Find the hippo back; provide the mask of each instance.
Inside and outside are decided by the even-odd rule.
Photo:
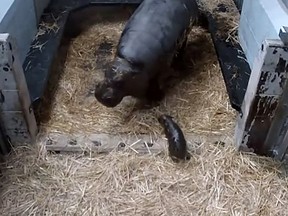
[[[144,0],[129,19],[122,33],[118,46],[117,54],[118,56],[127,60],[131,63],[136,65],[137,64],[146,66],[148,65],[152,65],[165,55],[171,54],[176,46],[177,39],[183,34],[185,30],[190,24],[191,18],[196,19],[198,15],[198,7],[195,0]]]

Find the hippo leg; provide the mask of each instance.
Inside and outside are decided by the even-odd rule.
[[[160,101],[165,97],[165,93],[164,92],[160,87],[158,81],[158,77],[156,78],[152,78],[149,83],[149,86],[146,92],[146,98],[142,101],[144,102],[143,107],[147,109],[151,109],[152,108],[160,105]]]
[[[159,80],[158,78],[154,78],[149,81],[148,89],[147,87],[146,93],[144,98],[138,98],[140,99],[138,102],[137,109],[151,109],[160,105],[160,101],[164,98],[165,94],[164,91],[160,88],[158,80]]]
[[[188,36],[191,30],[190,26],[189,28],[187,28],[183,34],[182,38],[179,40],[174,56],[173,54],[172,64],[171,64],[173,68],[178,69],[186,63],[183,62],[184,60],[185,55],[188,41]]]
[[[179,71],[174,69],[174,68],[166,66],[165,70],[162,71],[159,76],[158,81],[160,89],[164,90],[168,88],[169,88],[169,86],[173,85],[173,80],[176,80],[180,75]]]
[[[183,40],[182,44],[180,45],[176,51],[176,53],[173,59],[173,62],[177,61],[183,58],[183,57],[185,53],[186,48],[187,46],[188,36],[187,34]]]
[[[158,81],[158,78],[154,78],[150,81],[149,86],[149,88],[147,90],[146,96],[148,100],[152,101],[156,101],[156,102],[161,100],[163,99],[165,95],[164,91],[160,88]]]

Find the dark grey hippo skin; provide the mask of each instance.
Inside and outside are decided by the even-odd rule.
[[[167,77],[172,76],[174,72],[171,68],[172,62],[179,53],[181,54],[185,48],[188,34],[198,17],[198,6],[195,0],[144,0],[134,12],[126,24],[119,41],[116,54],[111,66],[105,73],[105,79],[95,85],[95,98],[102,104],[107,107],[114,107],[118,105],[124,97],[130,96],[147,101],[158,101],[162,99],[164,95],[162,85]]]

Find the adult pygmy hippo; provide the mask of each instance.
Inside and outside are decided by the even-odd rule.
[[[182,51],[186,44],[187,36],[198,16],[198,6],[195,0],[144,0],[135,11],[128,21],[121,35],[117,48],[116,55],[112,63],[112,67],[105,72],[105,79],[96,85],[95,92],[95,97],[99,102],[108,107],[114,107],[118,105],[125,96],[131,96],[149,101],[156,101],[162,99],[164,95],[161,89],[160,83],[163,82],[164,77],[168,75],[173,60],[178,51]]]

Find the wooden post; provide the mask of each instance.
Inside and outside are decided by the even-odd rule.
[[[288,129],[288,87],[287,83],[288,69],[288,48],[284,38],[288,35],[284,36],[283,31],[279,35],[282,40],[265,40],[262,45],[261,50],[254,64],[242,106],[242,113],[239,115],[235,132],[236,144],[239,149],[251,150],[260,155],[264,155],[274,157],[277,159],[282,160],[286,152],[288,145],[287,141],[288,137],[287,133]]]
[[[19,60],[17,53],[17,49],[15,40],[8,34],[0,34],[0,117],[2,124],[3,129],[13,145],[15,144],[29,142],[34,142],[38,130],[35,118],[34,113],[30,105],[31,103],[29,94],[22,66]]]

